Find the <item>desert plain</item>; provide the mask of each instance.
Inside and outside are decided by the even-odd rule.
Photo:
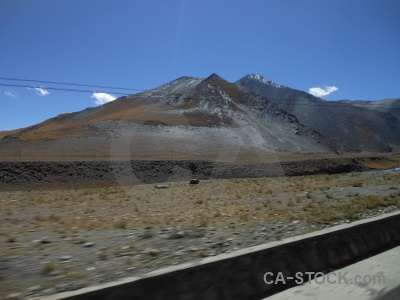
[[[96,185],[92,180],[85,184],[66,182],[59,188],[52,184],[20,185],[9,185],[0,191],[0,299],[27,299],[80,288],[131,276],[135,276],[157,269],[224,253],[325,228],[398,210],[400,205],[400,173],[397,156],[393,155],[388,159],[362,159],[364,171],[328,174],[323,171],[308,175],[243,178],[211,178],[201,179],[199,184],[190,184],[187,179],[121,185],[121,181],[108,181]],[[294,168],[290,163],[291,168],[281,167],[286,171]],[[302,161],[301,166],[309,166]]]

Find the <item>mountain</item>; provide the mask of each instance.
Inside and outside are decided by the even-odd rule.
[[[283,86],[275,83],[257,74],[252,74],[244,77],[236,82],[236,84],[264,97],[277,104],[280,108],[293,115],[303,124],[317,131],[329,139],[337,148],[341,152],[389,152],[400,148],[400,136],[399,99],[392,99],[373,102],[367,101],[326,101],[305,92]]]
[[[362,107],[379,111],[386,113],[389,113],[396,117],[399,121],[400,119],[400,98],[393,98],[391,99],[385,99],[378,101],[353,100],[341,100],[338,102],[342,103],[351,104],[355,106]]]
[[[322,153],[336,153],[336,149],[329,140],[313,129],[302,124],[296,116],[280,108],[272,101],[240,85],[227,82],[216,74],[212,74],[208,78],[182,77],[161,86],[145,92],[120,98],[101,106],[86,109],[75,113],[63,114],[36,125],[8,132],[0,133],[0,154],[4,157],[21,157],[25,159],[103,159],[206,159],[233,160],[240,158],[266,157],[277,154]]]

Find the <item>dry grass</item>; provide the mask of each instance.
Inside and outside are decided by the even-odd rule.
[[[114,278],[115,264],[120,266],[119,271],[125,272],[126,267],[137,263],[145,269],[148,264],[153,268],[174,264],[178,259],[165,254],[163,249],[169,249],[168,242],[175,246],[169,250],[178,248],[182,240],[181,228],[195,228],[210,237],[216,234],[213,239],[223,239],[237,231],[251,235],[254,228],[264,223],[278,224],[282,221],[302,220],[300,229],[302,233],[318,229],[324,224],[336,224],[344,220],[353,220],[365,217],[364,212],[380,209],[396,210],[400,205],[400,172],[367,173],[270,178],[238,179],[201,181],[199,185],[191,185],[186,182],[167,183],[169,189],[157,189],[152,185],[110,188],[0,192],[0,248],[5,249],[0,254],[0,260],[18,262],[32,267],[23,270],[29,275],[18,274],[20,281],[14,281],[12,271],[1,272],[0,279],[4,291],[21,291],[37,284],[44,287],[53,286],[56,281],[79,283],[84,281],[93,282],[92,273],[85,270],[83,266],[95,266],[102,275],[102,280]],[[194,259],[206,257],[219,250],[198,247],[197,252],[185,252],[185,259]],[[272,232],[268,240],[281,239],[291,234],[299,234],[300,231],[287,231],[283,228]],[[106,245],[99,236],[121,236],[121,244]],[[161,249],[160,253],[142,255],[142,251],[147,248]],[[133,252],[133,257],[126,257],[127,263],[121,267],[120,261],[125,259],[122,254]],[[246,239],[238,238],[238,247],[248,246]],[[59,258],[71,254],[73,258],[67,264]],[[83,247],[86,242],[95,242],[93,247]],[[306,226],[304,221],[318,226]],[[176,227],[170,231],[164,228]],[[65,276],[57,279],[58,274]]]
[[[51,230],[65,236],[70,232],[78,232],[82,230],[124,228],[151,226],[161,227],[179,225],[216,225],[229,222],[247,222],[301,219],[316,223],[329,223],[341,219],[357,219],[362,211],[399,204],[399,192],[396,187],[400,185],[400,172],[389,172],[380,176],[364,174],[330,175],[322,175],[295,177],[221,180],[203,181],[198,185],[190,185],[185,182],[168,183],[169,188],[164,190],[155,189],[152,185],[140,185],[129,187],[88,189],[78,190],[0,192],[1,210],[0,219],[4,227],[8,229],[8,241],[12,242],[15,236],[28,230],[44,231]],[[366,192],[369,186],[379,187],[381,191],[376,195],[375,188],[370,188],[371,192]]]

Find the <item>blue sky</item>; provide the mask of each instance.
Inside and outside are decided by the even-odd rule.
[[[312,88],[337,87],[323,99],[356,99],[375,100],[400,96],[400,1],[394,0],[204,0],[133,1],[129,0],[113,1],[109,0],[0,0],[0,77],[42,80],[146,89],[152,88],[182,76],[206,77],[214,72],[233,82],[250,73],[257,73],[279,84],[306,91]],[[62,113],[76,111],[96,105],[92,94],[0,86],[0,130],[14,129],[34,124]],[[0,84],[27,84],[45,88],[56,85],[0,80]],[[94,91],[112,93],[110,89],[90,89]],[[89,89],[81,87],[57,86],[67,88]]]

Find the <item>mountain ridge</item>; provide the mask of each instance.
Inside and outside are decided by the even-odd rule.
[[[343,101],[327,101],[316,97],[306,92],[284,87],[278,89],[271,86],[251,77],[246,76],[235,83],[267,98],[278,105],[282,109],[296,116],[301,123],[316,130],[327,138],[338,147],[339,151],[350,152],[374,151],[379,152],[389,152],[393,150],[399,149],[400,133],[400,123],[396,115],[392,115],[390,109],[385,111],[374,110],[364,104],[355,105],[355,103]]]
[[[214,73],[207,78],[181,77],[158,87],[144,92],[119,98],[100,107],[89,108],[78,112],[60,115],[30,127],[15,131],[3,137],[0,146],[8,155],[22,153],[26,155],[56,155],[63,147],[63,153],[86,153],[119,156],[126,150],[130,153],[146,153],[151,156],[167,152],[199,157],[220,156],[266,156],[278,153],[336,153],[336,148],[323,136],[314,130],[300,123],[295,116],[281,109],[271,101],[240,86],[229,82]],[[135,140],[135,145],[126,145],[128,139]],[[124,145],[128,148],[123,151],[114,145]],[[115,154],[109,154],[111,147],[115,150]]]
[[[280,85],[257,74],[248,74],[234,83],[230,83],[215,73],[205,78],[183,76],[155,88],[139,93],[122,97],[101,106],[88,108],[81,111],[60,115],[29,127],[6,132],[0,132],[0,154],[7,156],[30,156],[61,155],[112,156],[116,157],[140,155],[156,156],[165,153],[175,153],[177,157],[184,155],[198,158],[227,156],[264,156],[289,153],[295,154],[306,153],[387,152],[399,149],[400,137],[400,125],[398,119],[388,111],[382,111],[367,106],[371,103],[358,102],[354,104],[344,101],[326,101],[305,92]],[[397,103],[397,97],[387,102],[392,106]],[[120,151],[115,145],[123,145],[126,149]],[[127,140],[135,141],[134,145],[128,145]],[[110,153],[110,149],[115,149],[114,153]]]

